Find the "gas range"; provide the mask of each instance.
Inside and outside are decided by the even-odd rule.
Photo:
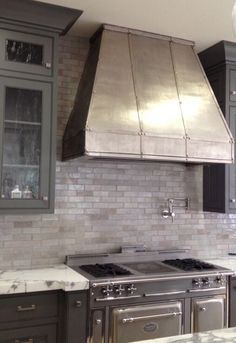
[[[128,291],[130,285],[143,283],[160,281],[183,280],[188,283],[188,288],[200,289],[211,288],[216,288],[224,285],[226,280],[227,275],[232,274],[230,270],[213,264],[207,263],[201,260],[192,258],[174,258],[170,255],[163,259],[157,254],[140,253],[130,254],[125,254],[119,253],[116,254],[82,255],[75,255],[67,256],[67,263],[71,268],[80,273],[90,280],[90,284],[93,289],[100,287],[101,294],[110,294],[127,296],[134,295]],[[103,286],[107,286],[108,291],[105,292]],[[121,290],[117,292],[117,286]],[[121,285],[126,285],[126,287],[121,287]],[[114,293],[110,290],[114,288]]]
[[[89,299],[89,343],[96,337],[96,342],[107,343],[122,343],[192,332],[215,329],[227,326],[227,300],[228,278],[233,272],[225,268],[196,259],[187,257],[181,258],[165,255],[163,259],[158,253],[142,253],[126,254],[121,253],[117,254],[105,254],[93,256],[81,255],[67,257],[67,264],[76,271],[82,274],[90,280]]]
[[[134,262],[127,263],[123,263],[122,266],[114,263],[107,263],[101,264],[101,263],[81,265],[80,269],[84,271],[90,275],[96,278],[105,277],[121,277],[138,274],[160,274],[165,273],[183,271],[192,272],[196,272],[215,271],[223,268],[200,260],[189,258],[184,259],[171,259],[160,261]],[[171,269],[169,266],[176,267]]]

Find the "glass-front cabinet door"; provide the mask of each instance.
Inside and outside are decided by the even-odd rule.
[[[47,83],[14,78],[0,77],[0,93],[1,115],[0,131],[1,145],[1,153],[0,158],[1,166],[0,183],[1,181],[0,198],[0,207],[20,209],[25,208],[47,208],[49,199],[50,152],[49,148],[51,124],[51,84]]]
[[[52,38],[44,36],[32,35],[30,34],[7,30],[1,30],[0,41],[0,68],[7,70],[27,73],[36,74],[47,76],[52,76],[53,66],[52,60],[53,56],[52,49]]]

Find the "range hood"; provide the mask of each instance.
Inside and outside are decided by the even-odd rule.
[[[75,103],[66,128],[63,139],[63,160],[85,155],[90,157],[115,158],[206,163],[233,163],[234,157],[234,140],[219,107],[194,49],[194,42],[110,25],[104,25],[91,39],[91,46],[83,74],[78,89]]]

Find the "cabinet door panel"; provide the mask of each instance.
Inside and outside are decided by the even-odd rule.
[[[229,205],[229,209],[236,209],[236,171],[235,164],[227,166],[226,167],[229,174],[229,192],[228,197]],[[229,114],[229,123],[231,131],[234,137],[235,140],[236,138],[236,107],[230,107]]]
[[[52,76],[52,38],[34,35],[18,32],[5,30],[1,30],[0,35],[0,68],[2,69],[21,72],[28,73],[38,74],[48,76]]]
[[[68,292],[66,295],[66,324],[65,343],[85,343],[87,338],[87,299],[87,291],[80,291],[78,292]]]
[[[16,329],[4,330],[0,331],[0,343],[56,343],[56,325],[44,325],[46,326],[33,327]]]
[[[236,70],[230,70],[230,88],[229,92],[230,92],[229,96],[229,100],[232,101],[236,101]]]
[[[20,79],[13,79],[4,77],[0,77],[0,103],[2,116],[0,125],[1,131],[1,140],[2,144],[1,149],[1,194],[0,207],[5,208],[23,208],[27,207],[42,208],[47,208],[49,195],[50,150],[47,148],[50,143],[51,115],[51,84]]]
[[[230,277],[230,281],[229,298],[229,327],[235,327],[236,325],[236,277],[232,277],[234,276]]]

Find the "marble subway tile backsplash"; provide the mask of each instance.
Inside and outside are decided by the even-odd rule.
[[[18,268],[49,265],[63,262],[66,254],[111,251],[117,251],[121,244],[144,243],[148,248],[157,249],[173,247],[184,247],[192,249],[194,255],[203,258],[218,257],[225,254],[230,250],[236,250],[236,215],[208,213],[202,211],[202,166],[185,166],[184,164],[136,162],[94,162],[77,159],[65,162],[60,162],[62,136],[72,107],[79,80],[82,73],[88,49],[88,40],[67,35],[60,42],[59,70],[58,135],[57,139],[58,151],[56,174],[56,190],[55,213],[44,215],[0,215],[0,269]],[[162,218],[161,211],[170,197],[190,197],[190,210],[176,209],[176,216],[173,224],[170,218],[166,219]]]

